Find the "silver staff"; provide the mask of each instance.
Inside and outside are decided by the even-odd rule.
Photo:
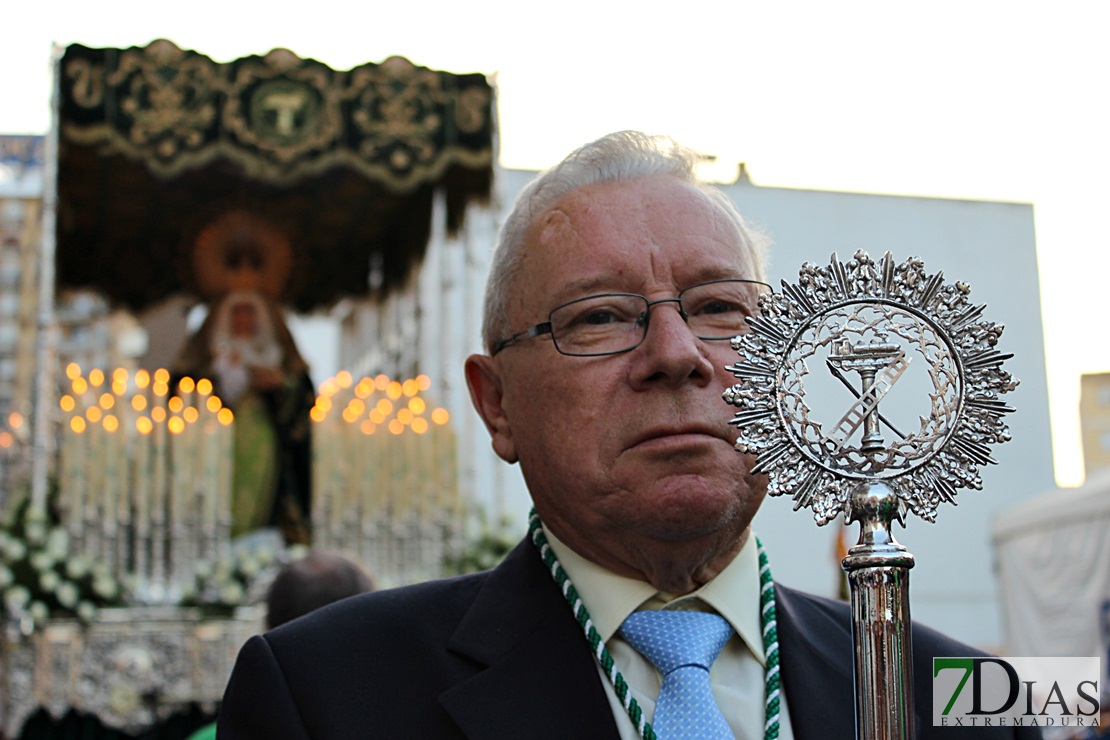
[[[888,253],[877,263],[862,251],[843,264],[834,254],[828,266],[805,263],[796,284],[783,283],[781,292],[761,297],[759,315],[749,320],[752,331],[732,340],[741,360],[728,368],[741,381],[725,392],[725,400],[741,409],[731,421],[738,429],[737,450],[758,456],[752,472],[767,473],[769,495],[791,494],[795,509],[810,508],[820,526],[841,515],[860,524],[859,540],[842,563],[848,574],[852,606],[857,737],[869,740],[910,738],[914,717],[908,576],[914,557],[895,540],[890,527],[911,512],[932,523],[940,502],[953,502],[958,488],[981,489],[978,467],[992,462],[990,446],[1010,439],[1003,415],[1013,410],[998,398],[1018,385],[1000,366],[1008,357],[995,349],[1003,327],[982,319],[983,307],[970,305],[965,283],[945,283],[941,274],[927,275],[919,258],[896,264]],[[881,402],[898,398],[897,407],[916,406],[916,414],[892,419],[880,412]]]

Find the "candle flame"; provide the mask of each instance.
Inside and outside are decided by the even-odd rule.
[[[216,414],[222,407],[222,403],[218,396],[209,396],[206,401],[206,406],[209,411]]]
[[[155,371],[153,377],[155,382],[164,384],[168,384],[170,379],[170,375],[168,371],[164,368],[160,368]]]
[[[184,402],[180,397],[175,396],[168,399],[167,405],[170,411],[174,413],[180,413],[184,407]]]
[[[80,395],[85,393],[88,389],[88,384],[86,380],[80,376],[76,378],[72,379],[72,388],[75,394]]]
[[[59,400],[60,408],[67,413],[73,411],[76,405],[75,399],[71,396],[67,394],[62,396]]]
[[[153,423],[150,418],[144,416],[136,419],[135,425],[138,432],[143,435],[147,435],[153,430]]]
[[[419,415],[425,412],[426,407],[426,403],[421,397],[415,397],[409,400],[408,406],[414,415]]]
[[[399,399],[403,393],[402,384],[396,381],[391,381],[386,390],[386,394],[390,399],[395,400]]]
[[[424,391],[428,390],[431,386],[431,379],[426,374],[421,374],[416,377],[415,381],[419,390]]]
[[[75,362],[70,362],[66,368],[66,375],[71,381],[81,376],[81,367]]]
[[[80,434],[85,430],[86,426],[85,419],[79,416],[74,416],[70,422],[70,427],[75,433]]]
[[[113,408],[115,401],[115,397],[110,393],[105,393],[100,396],[99,403],[102,408],[106,410]]]
[[[166,410],[160,406],[155,406],[150,413],[152,420],[157,423],[161,423],[165,421],[166,417]]]
[[[427,432],[429,428],[428,421],[419,417],[412,420],[411,429],[417,434],[423,434]]]
[[[147,400],[145,396],[141,395],[135,395],[132,399],[131,404],[133,409],[137,411],[141,411],[145,409],[147,405]]]
[[[217,418],[220,423],[226,426],[230,425],[234,419],[234,415],[230,408],[225,407],[220,409],[217,415]]]
[[[387,375],[380,374],[375,377],[374,382],[375,388],[378,390],[386,390],[391,382]]]
[[[167,425],[171,433],[177,435],[183,432],[185,427],[185,421],[180,417],[175,416],[170,418]]]
[[[151,377],[149,371],[142,369],[136,372],[135,379],[136,386],[141,389],[145,389],[151,382]]]
[[[199,412],[197,408],[191,406],[186,408],[185,408],[182,415],[186,422],[191,423],[195,423],[199,418]]]
[[[210,395],[214,390],[212,381],[206,378],[201,378],[196,383],[196,389],[199,394],[206,396]]]
[[[16,430],[21,428],[24,420],[22,414],[14,410],[9,416],[8,421],[9,425],[12,429]]]
[[[110,432],[114,432],[119,428],[119,423],[117,417],[111,414],[106,414],[103,419],[103,425],[106,431]]]
[[[97,423],[102,417],[102,412],[100,408],[96,406],[92,406],[86,410],[86,418],[93,423]]]
[[[105,377],[103,371],[98,368],[95,368],[90,371],[88,380],[90,385],[94,387],[99,387],[104,383]]]
[[[433,422],[438,425],[444,425],[448,423],[450,416],[449,412],[443,408],[436,408],[431,414]]]
[[[189,393],[193,392],[196,386],[195,381],[190,377],[186,376],[181,379],[178,386],[181,391],[185,393]]]
[[[9,431],[4,431],[0,433],[0,448],[8,448],[12,446],[14,442],[14,437]]]

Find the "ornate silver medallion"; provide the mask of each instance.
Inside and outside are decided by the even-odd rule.
[[[737,450],[758,456],[754,471],[768,474],[770,495],[792,494],[796,508],[809,507],[820,525],[843,513],[850,515],[851,492],[866,482],[880,481],[893,488],[900,502],[899,520],[907,509],[932,522],[940,501],[953,502],[957,488],[981,489],[979,466],[992,462],[990,446],[1011,438],[1002,417],[1013,410],[998,398],[1018,385],[1000,365],[1009,357],[995,348],[1004,327],[982,319],[983,307],[969,304],[967,284],[945,283],[941,274],[928,275],[921,260],[913,257],[896,266],[889,252],[877,263],[862,251],[843,264],[834,255],[826,268],[806,262],[796,285],[783,282],[782,291],[760,298],[760,315],[749,319],[752,331],[732,340],[741,360],[727,368],[741,381],[725,392],[725,400],[741,409],[731,421],[738,429]]]

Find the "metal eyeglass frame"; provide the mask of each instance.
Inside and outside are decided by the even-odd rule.
[[[675,302],[683,319],[688,325],[688,316],[682,307],[681,298],[687,291],[707,285],[729,282],[749,283],[764,286],[769,292],[773,290],[772,286],[764,281],[742,278],[723,278],[701,282],[683,289],[675,297],[659,299],[651,301],[641,294],[622,292],[592,294],[556,306],[549,314],[548,321],[527,328],[497,342],[491,350],[492,357],[504,349],[544,334],[552,334],[552,342],[557,352],[566,356],[583,357],[604,356],[624,353],[633,350],[642,344],[647,335],[651,307],[663,303]],[[646,305],[644,316],[644,330],[637,342],[631,346],[620,350],[591,353],[570,353],[561,349],[553,337],[551,316],[562,308],[582,301],[605,296],[625,296],[643,299]],[[727,339],[732,337],[697,337],[703,340],[714,340]]]

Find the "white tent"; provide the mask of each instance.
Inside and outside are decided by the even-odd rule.
[[[992,536],[997,562],[1006,653],[1015,656],[1101,656],[1106,672],[1110,629],[1110,473],[1090,479],[1078,489],[1056,489],[1002,513],[994,521]]]

